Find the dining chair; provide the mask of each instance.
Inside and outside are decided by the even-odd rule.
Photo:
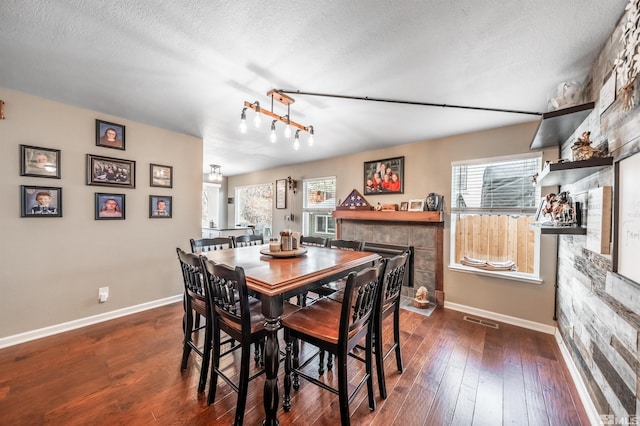
[[[376,367],[379,391],[382,398],[386,399],[387,395],[384,368],[384,362],[391,353],[395,351],[396,365],[399,373],[403,373],[403,365],[400,342],[400,319],[401,291],[408,262],[409,256],[409,251],[402,254],[386,260],[386,265],[377,298],[373,321],[373,335],[374,353],[376,357]],[[383,320],[393,315],[393,343],[389,349],[385,352],[383,350]]]
[[[246,403],[248,386],[249,382],[264,373],[264,367],[250,376],[250,366],[251,344],[260,344],[266,338],[265,319],[262,313],[262,305],[260,300],[249,295],[244,269],[240,267],[232,268],[226,265],[214,263],[201,255],[200,260],[206,288],[211,296],[210,315],[213,319],[212,333],[213,337],[211,374],[207,401],[209,405],[215,402],[218,378],[222,378],[232,389],[238,393],[234,425],[242,425]],[[231,375],[236,371],[233,367],[234,353],[240,349],[240,373],[237,383],[232,380]],[[239,344],[232,346],[225,346],[221,339],[222,330]],[[295,305],[285,304],[283,318],[298,309]],[[230,361],[221,366],[220,359],[230,354]],[[233,372],[225,373],[225,369],[230,368]]]
[[[191,239],[190,238],[190,242],[192,253],[203,252],[208,252],[206,251],[234,248],[234,242],[232,237],[215,237],[213,238]]]
[[[322,298],[313,304],[297,311],[282,319],[286,349],[283,408],[288,412],[291,408],[291,385],[298,391],[300,377],[339,396],[341,425],[350,425],[349,404],[366,382],[367,386],[369,409],[375,410],[375,399],[373,390],[372,357],[373,311],[385,261],[383,260],[377,265],[366,269],[358,273],[352,272],[348,275],[344,301],[340,304]],[[299,355],[299,340],[315,346],[336,356],[338,387],[334,387],[305,372],[305,368],[314,360],[319,351],[300,364]],[[349,394],[349,378],[348,356],[364,363],[365,369],[364,375],[356,385],[353,392]],[[363,337],[366,342],[363,358],[352,351]]]
[[[240,247],[258,245],[264,245],[264,240],[263,235],[259,234],[259,235],[248,234],[232,237],[234,240],[234,247]]]
[[[182,273],[184,286],[184,304],[185,314],[183,320],[183,352],[181,362],[181,371],[186,371],[189,357],[192,350],[202,358],[200,377],[198,385],[198,393],[203,392],[205,388],[210,360],[212,337],[212,324],[209,306],[211,302],[210,296],[202,279],[202,266],[199,257],[177,248],[177,253]],[[194,323],[194,314],[205,318],[205,324],[201,327],[198,321]],[[203,328],[205,332],[204,342],[199,334]]]
[[[305,245],[309,246],[326,247],[328,239],[323,237],[312,236],[308,236],[300,235],[300,243],[303,247]],[[298,295],[297,298],[297,304],[300,306],[307,306],[308,297],[308,291]],[[310,300],[314,301],[317,299],[312,299]]]

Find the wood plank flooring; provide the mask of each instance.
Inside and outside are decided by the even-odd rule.
[[[187,371],[180,372],[182,304],[178,303],[0,350],[0,425],[179,425],[232,424],[237,395],[220,379],[215,405],[207,406],[205,394],[196,393],[201,358],[192,355]],[[588,425],[589,421],[552,336],[501,323],[496,329],[462,320],[465,314],[441,308],[428,317],[405,310],[401,310],[402,348],[405,369],[402,374],[397,373],[393,354],[385,361],[388,399],[381,400],[375,386],[377,410],[369,411],[365,387],[351,404],[351,422],[355,425],[553,425]],[[292,391],[292,409],[287,414],[280,408],[278,416],[281,425],[335,425],[340,423],[337,396],[302,380],[299,391]],[[250,384],[245,419],[245,425],[260,425],[264,415],[262,397],[264,380],[261,376]],[[279,370],[280,407],[282,403],[283,365]],[[391,334],[390,323],[385,323],[385,338]],[[328,382],[334,378],[330,370],[324,377]],[[308,355],[312,348],[303,346],[302,351]],[[314,361],[309,368],[318,369]],[[349,366],[361,369],[355,362]]]

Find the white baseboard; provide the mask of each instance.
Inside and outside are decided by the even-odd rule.
[[[181,301],[183,298],[183,294],[177,295],[125,308],[67,322],[6,337],[0,338],[0,349],[33,340],[68,331],[94,324],[124,316]]]
[[[444,307],[450,309],[462,312],[476,315],[513,325],[549,334],[555,334],[556,327],[519,318],[505,315],[468,306],[445,301]]]
[[[580,375],[567,347],[566,346],[558,329],[556,329],[555,337],[563,358],[569,370],[571,376],[576,387],[581,401],[584,407],[591,424],[594,425],[599,425],[603,424],[600,416],[589,394],[586,386],[581,375]]]

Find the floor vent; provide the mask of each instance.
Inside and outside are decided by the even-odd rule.
[[[496,323],[494,323],[489,321],[476,318],[467,316],[464,316],[463,319],[470,322],[482,325],[496,329],[500,326]]]

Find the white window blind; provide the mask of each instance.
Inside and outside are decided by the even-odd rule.
[[[453,163],[452,168],[452,183],[451,208],[453,212],[477,213],[498,212],[508,212],[535,213],[540,199],[540,189],[532,185],[532,176],[540,170],[541,156],[528,156],[499,159],[492,159],[467,163]]]

